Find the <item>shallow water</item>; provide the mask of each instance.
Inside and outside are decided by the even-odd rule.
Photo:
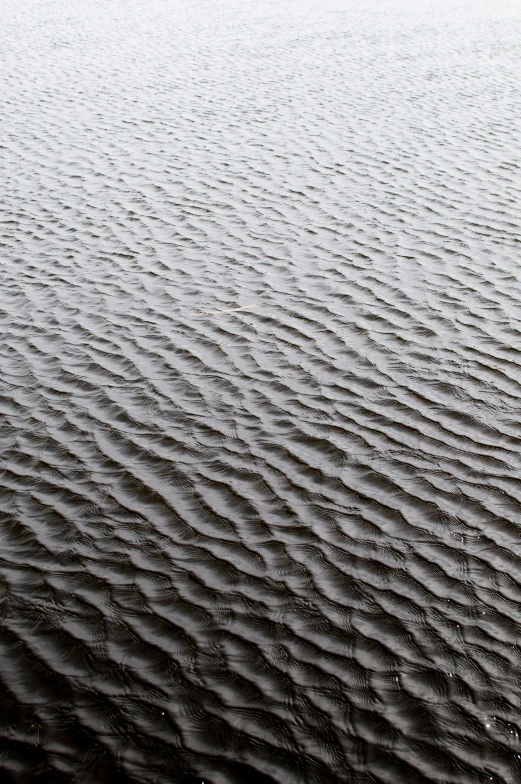
[[[6,1],[0,24],[2,184],[0,323],[0,566],[1,626],[0,781],[109,784],[381,784],[520,782],[521,456],[520,90],[521,10],[516,3],[313,0],[160,0]]]

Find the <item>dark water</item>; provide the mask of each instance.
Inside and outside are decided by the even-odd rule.
[[[520,99],[521,9],[517,3],[239,0],[7,0],[0,27],[2,196],[0,318],[1,417],[0,540],[1,650],[0,781],[58,784],[377,784],[516,782],[521,781],[521,442]]]

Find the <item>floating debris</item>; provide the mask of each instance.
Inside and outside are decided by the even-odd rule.
[[[236,312],[245,310],[250,308],[257,307],[257,303],[253,303],[253,304],[241,306],[236,308],[228,309],[217,311],[204,311],[196,313],[190,313],[189,316],[194,317],[206,315],[215,315],[219,314]]]

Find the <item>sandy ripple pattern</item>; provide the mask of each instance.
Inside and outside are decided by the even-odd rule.
[[[3,0],[0,30],[1,109],[0,342],[0,781],[17,784],[517,784],[521,780],[520,709],[521,532],[520,9],[518,3],[393,0],[147,0]]]

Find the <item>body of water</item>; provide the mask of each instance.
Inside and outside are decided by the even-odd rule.
[[[0,346],[0,781],[24,784],[517,784],[521,779],[520,711],[521,528],[520,6],[512,1],[342,0],[3,0],[0,30],[1,105]]]

